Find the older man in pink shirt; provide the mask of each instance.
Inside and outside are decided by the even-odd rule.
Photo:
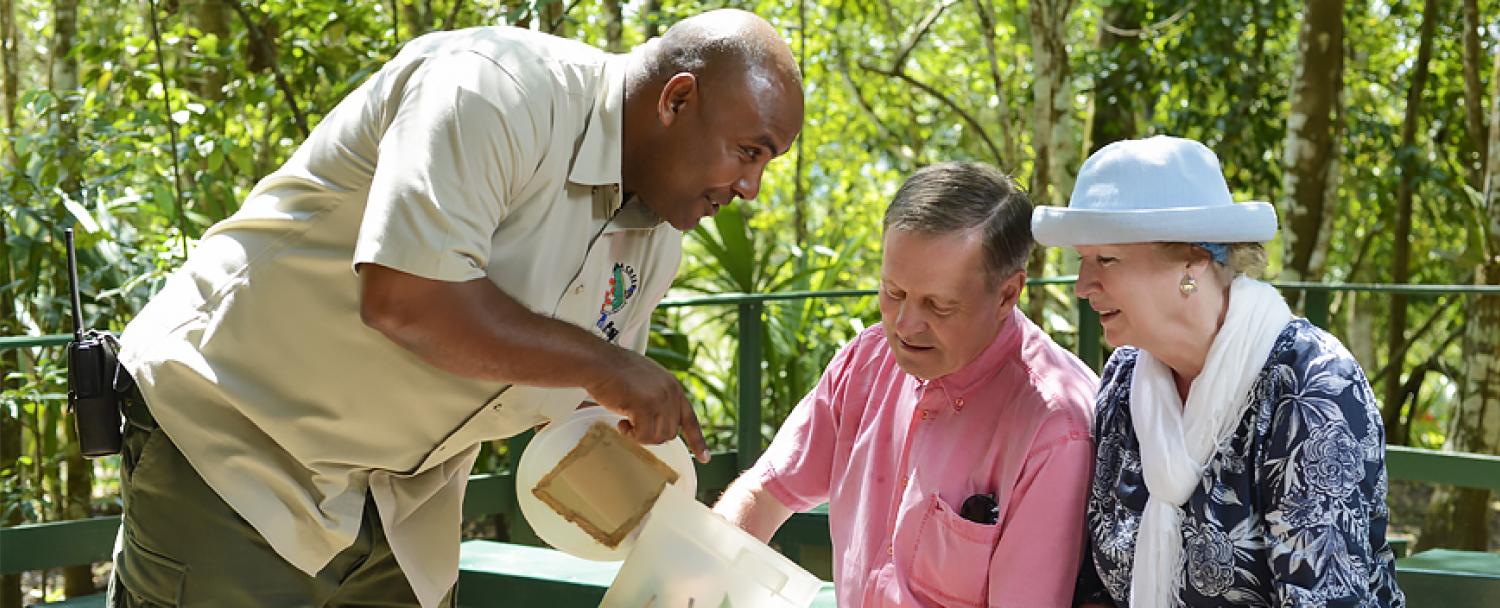
[[[898,606],[1010,606],[1033,608],[1069,605],[1081,556],[1086,492],[1093,456],[1090,427],[1097,376],[1014,308],[1025,280],[1024,265],[1033,243],[1029,228],[1031,205],[1011,180],[993,168],[978,163],[945,163],[920,170],[900,189],[886,213],[880,301],[882,323],[859,334],[834,357],[816,388],[795,408],[762,458],[726,491],[715,510],[764,541],[793,513],[828,501],[838,605],[848,608]]]

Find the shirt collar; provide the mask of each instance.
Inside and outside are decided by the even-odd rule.
[[[1009,318],[1005,321],[990,344],[972,361],[955,371],[925,383],[919,382],[919,387],[925,391],[937,389],[939,394],[943,395],[951,408],[956,412],[964,409],[966,399],[974,389],[991,378],[1015,358],[1022,335],[1022,324],[1029,322],[1018,310],[1012,308]]]
[[[568,178],[574,184],[589,186],[615,186],[617,191],[621,178],[623,109],[626,68],[629,55],[608,55],[603,65],[600,84],[579,149],[574,155]]]

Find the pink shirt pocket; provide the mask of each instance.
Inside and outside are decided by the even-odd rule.
[[[929,495],[916,538],[909,577],[911,591],[924,605],[985,607],[991,561],[999,538],[1000,528],[998,524],[982,524],[964,519],[936,493]]]

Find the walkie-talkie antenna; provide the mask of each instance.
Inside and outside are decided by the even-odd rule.
[[[81,302],[78,284],[76,255],[73,230],[70,228],[65,230],[65,238],[67,250],[68,269],[72,308],[73,330],[75,341],[81,341],[83,337],[83,325],[81,309]]]

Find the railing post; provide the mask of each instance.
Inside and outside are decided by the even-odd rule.
[[[507,537],[510,543],[541,545],[541,541],[522,514],[517,500],[513,498],[503,512],[507,528]],[[508,455],[509,469],[513,475],[518,474],[519,462],[522,454],[535,434],[534,430],[528,430],[520,434],[511,437],[505,440]],[[517,488],[517,493],[524,491],[529,492],[531,488]]]
[[[1327,330],[1329,325],[1329,290],[1314,287],[1305,290],[1304,309],[1308,321],[1322,329]],[[1350,297],[1354,296],[1351,292]]]
[[[1101,369],[1102,359],[1101,336],[1101,327],[1098,313],[1091,306],[1087,300],[1080,298],[1075,298],[1078,311],[1077,320],[1078,341],[1077,346],[1078,350],[1077,354],[1084,363],[1097,372]]]
[[[763,305],[761,301],[745,300],[738,303],[738,401],[737,432],[738,438],[736,466],[738,470],[744,471],[754,464],[761,452],[761,407],[762,317]]]

